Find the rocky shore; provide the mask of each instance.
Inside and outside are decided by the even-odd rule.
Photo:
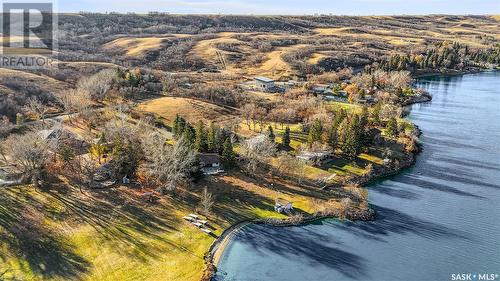
[[[432,96],[428,93],[427,92],[423,92],[419,94],[411,97],[411,98],[400,104],[403,106],[408,106],[413,104],[420,103],[428,102],[432,100]]]

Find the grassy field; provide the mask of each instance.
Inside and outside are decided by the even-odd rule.
[[[23,71],[4,68],[0,68],[0,85],[7,84],[13,80],[22,81],[23,83],[35,85],[43,91],[52,92],[60,92],[63,90],[67,89],[69,85],[66,83],[48,76],[35,74]]]
[[[199,280],[204,268],[203,255],[217,236],[231,224],[246,219],[269,217],[285,217],[273,211],[274,201],[279,198],[293,202],[298,212],[309,213],[327,208],[336,208],[339,204],[335,198],[313,187],[300,187],[272,177],[261,178],[255,177],[250,178],[237,172],[225,176],[204,180],[192,188],[171,196],[162,197],[157,203],[147,203],[139,197],[145,191],[122,187],[107,190],[81,192],[76,188],[63,185],[47,190],[36,190],[31,187],[21,187],[0,190],[0,238],[2,242],[0,248],[0,273],[5,280],[169,280]],[[215,196],[216,203],[212,214],[207,217],[214,236],[207,235],[183,220],[182,216],[195,212],[202,187],[207,187]]]
[[[203,120],[208,125],[211,121],[218,122],[222,122],[235,117],[236,111],[235,109],[219,106],[209,103],[189,98],[171,97],[164,97],[141,103],[138,107],[138,110],[155,114],[167,125],[171,125],[177,114],[185,118],[190,122],[194,124],[199,120]]]
[[[135,57],[142,56],[151,51],[155,51],[164,48],[169,39],[172,39],[190,36],[185,34],[170,34],[170,35],[154,37],[128,37],[116,39],[103,45],[103,49],[111,51],[117,51],[122,53],[130,57]]]

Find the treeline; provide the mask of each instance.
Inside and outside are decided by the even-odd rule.
[[[231,138],[231,132],[212,123],[208,128],[201,120],[194,126],[182,117],[177,114],[172,126],[172,132],[175,139],[182,139],[192,148],[201,153],[216,153],[222,156],[223,161],[227,164],[233,164],[235,159],[235,153],[233,149],[233,144]]]
[[[398,125],[396,117],[390,116],[386,122],[382,121],[381,104],[377,104],[370,113],[365,106],[360,114],[346,111],[345,109],[341,109],[336,112],[333,119],[326,122],[320,119],[315,119],[310,126],[308,132],[307,144],[311,147],[317,144],[326,145],[334,152],[339,150],[349,158],[353,159],[369,146],[373,137],[370,133],[370,129],[379,126],[384,126],[387,137],[397,137],[402,129]]]
[[[352,159],[358,155],[367,144],[367,134],[369,122],[368,108],[364,107],[362,114],[348,113],[343,109],[339,110],[330,124],[325,124],[319,119],[314,120],[309,129],[307,142],[309,146],[313,146],[316,143],[326,144],[335,152],[338,148],[347,156]]]
[[[371,71],[377,69],[382,69],[386,71],[405,70],[414,71],[420,69],[439,69],[443,68],[448,69],[462,70],[468,67],[486,63],[495,64],[500,64],[500,46],[488,49],[472,49],[465,45],[457,42],[451,43],[446,41],[438,44],[434,47],[429,48],[421,54],[393,55],[378,64],[376,63],[366,70]]]

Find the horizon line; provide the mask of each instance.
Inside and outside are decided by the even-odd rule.
[[[126,11],[128,12],[106,11],[80,11],[76,12],[72,11],[70,12],[62,11],[55,14],[100,14],[105,15],[109,14],[130,15],[151,15],[158,14],[162,15],[201,16],[311,16],[315,17],[328,16],[360,17],[381,16],[489,16],[491,17],[500,15],[495,13],[490,14],[486,13],[464,14],[452,14],[454,13],[447,14],[439,13],[419,14],[417,13],[413,14],[409,13],[395,14],[338,14],[330,13],[326,14],[318,13],[309,14],[311,13],[299,14],[268,14],[246,13],[177,13],[156,11],[142,12]]]

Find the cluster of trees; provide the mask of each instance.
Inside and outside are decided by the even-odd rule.
[[[400,100],[402,98],[415,94],[415,90],[411,86],[412,78],[409,71],[384,71],[379,69],[369,72],[360,73],[352,77],[351,84],[347,85],[344,89],[348,92],[350,101],[354,101],[365,96],[367,94],[372,94],[381,101],[386,102],[392,102]]]
[[[144,170],[146,175],[153,180],[159,191],[163,193],[175,190],[178,185],[189,181],[189,176],[195,173],[196,153],[186,141],[183,137],[179,139],[172,145],[167,144],[166,139],[158,134],[151,134],[146,137],[142,143],[142,148],[144,152],[145,159]]]
[[[446,41],[437,44],[436,46],[426,49],[422,54],[412,54],[402,55],[398,54],[391,56],[386,60],[372,68],[373,69],[379,68],[387,71],[402,70],[407,70],[414,71],[420,69],[440,69],[440,68],[461,70],[470,66],[475,66],[479,63],[483,63],[500,64],[500,45],[490,49],[471,49],[467,45],[456,42],[452,43]]]
[[[260,168],[262,168],[262,164],[267,163],[268,159],[276,154],[277,148],[276,143],[265,137],[257,137],[245,141],[241,144],[240,151],[240,155],[248,171],[254,173]]]
[[[0,92],[0,119],[4,116],[14,123],[15,123],[18,115],[24,113],[24,108],[30,99],[35,99],[37,100],[46,106],[56,102],[55,96],[51,93],[51,89],[45,85],[40,85],[32,81],[26,77],[14,75],[0,75],[0,83],[1,87]]]
[[[73,135],[63,133],[53,134],[49,137],[45,136],[38,128],[19,134],[12,134],[0,143],[0,155],[5,162],[16,168],[22,182],[31,182],[38,186],[49,182],[51,174],[62,174],[73,180],[81,186],[85,185],[91,188],[99,187],[103,180],[121,180],[124,176],[131,178],[138,176],[162,192],[172,191],[180,185],[189,183],[198,170],[196,155],[198,153],[192,144],[182,137],[178,138],[173,145],[168,144],[167,138],[157,131],[145,120],[141,120],[134,124],[127,122],[125,118],[113,118],[103,126],[99,128],[100,134],[98,139],[90,135],[84,143]],[[223,145],[223,151],[229,151],[233,152],[231,143],[226,141]],[[76,140],[79,146],[71,145]],[[64,128],[58,132],[65,132]]]
[[[391,113],[387,117],[382,110],[382,106],[379,102],[369,113],[367,106],[363,108],[362,112],[358,114],[341,109],[336,112],[332,120],[328,122],[317,119],[309,126],[308,133],[307,143],[311,148],[317,144],[324,145],[328,145],[333,152],[340,150],[345,155],[352,159],[356,157],[370,142],[369,130],[375,126],[384,126],[387,137],[398,137],[401,130],[397,123],[396,114]],[[382,119],[388,120],[384,123]]]
[[[354,158],[362,151],[363,147],[367,144],[366,133],[369,128],[369,115],[368,110],[365,106],[361,114],[349,113],[342,109],[337,112],[330,124],[324,124],[320,119],[316,119],[309,128],[308,137],[308,145],[312,147],[315,143],[326,144],[334,151],[340,149],[344,154],[350,158]]]
[[[228,165],[233,165],[236,157],[233,147],[232,134],[227,130],[218,126],[213,123],[207,127],[201,120],[194,126],[192,125],[182,117],[177,115],[173,122],[172,131],[176,139],[183,139],[184,142],[198,152],[203,153],[216,153],[222,156],[223,161]]]
[[[183,70],[189,69],[190,70],[196,70],[206,66],[203,60],[195,56],[188,55],[188,52],[193,48],[197,41],[207,36],[202,36],[196,40],[188,39],[178,39],[173,41],[165,48],[160,51],[156,58],[145,58],[149,61],[149,65],[154,68],[168,71]]]
[[[57,139],[45,139],[38,133],[34,131],[30,131],[23,134],[14,134],[5,139],[0,145],[0,154],[6,162],[12,164],[17,170],[16,172],[22,175],[21,181],[26,181],[38,186],[44,185],[48,176],[48,167],[52,158],[52,154],[51,151],[55,151],[58,143]]]
[[[351,82],[355,84],[359,87],[366,89],[369,91],[373,91],[374,88],[387,90],[392,91],[395,89],[401,90],[407,88],[409,88],[412,80],[411,75],[409,71],[389,71],[376,70],[369,73],[361,73],[352,77]]]
[[[259,131],[262,132],[269,124],[271,122],[278,124],[283,128],[285,124],[298,123],[296,122],[307,121],[319,112],[321,112],[324,108],[322,101],[318,98],[307,95],[304,91],[299,90],[295,91],[291,90],[280,97],[280,100],[275,103],[266,104],[252,103],[245,104],[242,108],[242,116],[249,130]]]
[[[276,143],[276,135],[275,135],[273,127],[269,124],[267,131],[268,140],[273,143],[274,143],[278,144],[279,148],[285,150],[291,149],[290,148],[290,144],[291,140],[290,131],[291,133],[289,126],[286,126],[281,139],[281,143]]]
[[[154,75],[149,72],[142,70],[138,68],[132,69],[127,69],[117,68],[115,71],[115,79],[117,82],[118,87],[119,95],[127,99],[132,99],[142,97],[152,93],[156,94],[161,92],[162,88],[161,84]]]

